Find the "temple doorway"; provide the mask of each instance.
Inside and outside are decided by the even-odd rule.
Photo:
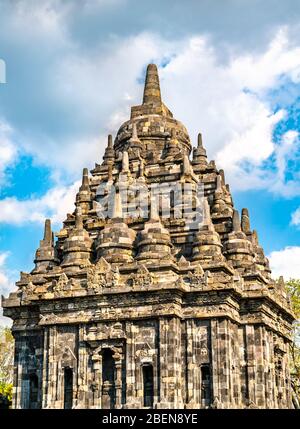
[[[153,370],[153,365],[145,365],[142,367],[143,375],[143,403],[144,407],[146,407],[153,408],[154,392]]]
[[[38,376],[34,373],[32,374],[30,374],[29,381],[29,408],[32,409],[39,408],[37,407],[38,397]]]
[[[72,368],[67,367],[65,368],[64,369],[64,409],[71,409],[73,405],[73,372]]]
[[[201,365],[200,369],[201,375],[201,406],[205,408],[210,406],[211,404],[211,379],[210,366],[208,365]]]
[[[110,409],[115,408],[116,396],[115,381],[116,373],[115,362],[113,356],[113,352],[109,349],[103,349],[102,362],[102,409]]]

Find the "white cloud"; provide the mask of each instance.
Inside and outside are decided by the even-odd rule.
[[[195,143],[197,131],[202,131],[205,145],[211,158],[215,158],[219,167],[225,168],[228,181],[235,189],[267,189],[281,195],[288,196],[299,194],[299,177],[286,181],[286,174],[289,170],[289,161],[295,159],[298,137],[297,132],[289,131],[280,142],[273,142],[273,128],[288,114],[282,109],[273,113],[266,93],[278,86],[284,75],[296,82],[300,74],[300,47],[290,45],[287,29],[281,28],[268,47],[257,52],[242,54],[235,52],[225,60],[220,58],[211,39],[202,35],[183,37],[172,40],[157,34],[145,32],[122,38],[113,35],[107,43],[100,42],[90,50],[84,50],[69,30],[70,18],[74,14],[73,3],[48,0],[42,3],[30,1],[31,8],[19,2],[10,24],[15,29],[14,38],[21,44],[25,31],[36,48],[46,38],[48,47],[42,51],[44,67],[51,59],[45,76],[41,75],[43,106],[48,105],[54,110],[56,106],[62,106],[66,116],[51,117],[53,132],[46,130],[44,134],[23,132],[22,127],[17,130],[20,136],[18,149],[11,139],[11,128],[0,128],[0,179],[8,165],[14,162],[18,150],[30,153],[37,160],[52,168],[54,176],[60,177],[61,181],[42,198],[20,201],[15,198],[6,198],[0,202],[0,221],[21,224],[28,221],[40,221],[48,214],[56,219],[64,217],[51,204],[50,198],[65,201],[66,189],[64,176],[75,178],[83,166],[91,166],[94,161],[99,162],[106,143],[105,133],[115,133],[122,121],[128,119],[130,106],[141,102],[142,88],[138,81],[145,66],[150,60],[159,63],[168,59],[168,65],[160,70],[163,98],[176,117],[185,123]],[[59,121],[61,117],[67,118],[60,134],[56,129],[55,120]],[[265,164],[271,156],[275,159],[272,168],[266,169]],[[60,54],[55,57],[50,56],[59,47]],[[100,6],[106,5],[106,1],[99,1]],[[64,203],[59,205],[62,213]]]
[[[268,257],[270,262],[270,266],[272,270],[272,274],[275,279],[280,276],[284,276],[285,280],[289,280],[291,278],[300,279],[300,246],[288,246],[283,249],[278,251],[272,251]]]
[[[67,109],[72,107],[75,119],[78,115],[82,123],[89,123],[95,134],[75,139],[71,137],[62,137],[55,140],[45,138],[46,145],[30,139],[26,146],[27,150],[35,152],[39,160],[61,169],[77,172],[79,167],[99,159],[106,140],[103,136],[97,138],[96,130],[103,132],[115,132],[123,120],[128,119],[130,105],[140,102],[142,89],[136,80],[146,63],[153,58],[159,63],[163,58],[170,58],[169,64],[161,70],[163,96],[177,118],[181,119],[187,125],[194,142],[197,131],[202,130],[209,154],[217,159],[218,165],[225,168],[233,185],[238,189],[261,188],[272,189],[280,194],[298,192],[295,186],[286,187],[280,147],[276,146],[272,138],[274,127],[287,113],[282,109],[274,114],[264,96],[266,91],[277,85],[283,74],[291,77],[299,74],[300,62],[299,48],[290,48],[285,33],[282,29],[268,49],[262,54],[235,57],[226,64],[220,62],[209,40],[200,36],[175,41],[171,44],[160,36],[147,33],[143,33],[123,40],[115,39],[111,41],[111,49],[99,48],[99,52],[92,56],[90,52],[83,54],[75,50],[65,56],[59,63],[53,77],[51,93],[58,103],[66,104]],[[266,175],[262,164],[273,154],[278,154],[275,173]],[[291,151],[285,150],[284,159],[288,159]],[[120,72],[126,63],[126,74]],[[247,162],[247,172],[244,168],[242,162]]]
[[[45,0],[42,2],[38,2],[35,0],[29,0],[25,3],[22,1],[17,1],[12,7],[13,12],[9,17],[9,21],[10,29],[13,37],[17,37],[22,34],[26,33],[26,40],[31,39],[35,44],[41,42],[41,39],[47,39],[49,44],[49,37],[51,42],[64,42],[66,38],[65,31],[66,28],[64,24],[70,10],[70,6],[66,2],[62,2],[55,0]],[[39,42],[36,40],[36,36],[40,38]]]
[[[292,196],[299,195],[300,191],[299,186],[299,167],[297,164],[299,156],[298,155],[300,147],[299,146],[299,133],[294,130],[290,130],[283,134],[280,144],[276,145],[274,151],[276,170],[273,181],[271,184],[271,188],[274,192],[288,197]],[[292,178],[286,179],[287,172]],[[292,162],[294,166],[290,165]]]
[[[299,226],[300,224],[300,207],[298,208],[292,213],[291,218],[291,225]]]
[[[164,58],[169,58],[169,63],[160,70],[163,99],[176,117],[186,124],[195,143],[197,131],[202,131],[205,145],[211,158],[215,158],[219,167],[225,168],[228,181],[233,188],[245,190],[253,188],[268,189],[283,195],[292,195],[300,192],[297,179],[286,182],[285,176],[298,146],[298,132],[288,131],[279,142],[274,142],[272,136],[274,126],[287,114],[282,110],[273,113],[264,94],[276,84],[283,74],[296,76],[300,68],[300,48],[289,46],[286,34],[282,29],[264,53],[235,56],[226,63],[220,62],[208,38],[197,36],[171,42],[157,35],[143,33],[123,40],[115,39],[111,42],[112,49],[105,49],[94,55],[87,51],[84,55],[76,49],[71,50],[61,59],[49,84],[53,102],[65,104],[79,122],[90,124],[92,130],[79,137],[76,133],[54,139],[51,135],[45,135],[41,145],[41,136],[19,139],[23,147],[39,161],[52,167],[53,175],[59,178],[57,186],[50,190],[41,198],[22,201],[12,197],[0,201],[0,222],[20,225],[27,222],[41,222],[48,215],[56,222],[63,219],[67,211],[71,210],[76,191],[73,185],[65,187],[65,176],[78,177],[81,168],[99,161],[106,143],[105,132],[116,131],[121,122],[129,118],[129,107],[140,102],[142,95],[142,87],[137,80],[149,59],[153,59],[159,63]],[[11,139],[12,130],[4,122],[0,131],[2,139],[0,154],[0,173],[15,160],[17,150]],[[58,24],[63,17],[51,16],[41,26],[54,32],[59,31]],[[274,168],[266,170],[264,164],[272,155],[274,159]],[[125,63],[126,73],[122,72]],[[65,32],[60,37],[67,37]]]
[[[238,57],[231,62],[231,70],[239,86],[249,88],[254,91],[261,93],[262,91],[276,86],[283,75],[287,75],[295,80],[299,77],[300,65],[299,57],[300,53],[300,46],[291,47],[288,38],[288,28],[281,28],[276,35],[270,44],[268,49],[262,54],[258,55],[245,55]]]
[[[9,252],[3,252],[5,253],[0,253],[0,267],[3,266],[9,254]]]
[[[9,255],[9,252],[3,252],[1,253],[0,254],[0,296],[1,294],[5,295],[12,290],[12,285],[8,275],[6,271],[5,264],[6,261]]]
[[[161,71],[163,97],[175,116],[186,124],[194,143],[198,131],[202,131],[210,157],[215,158],[219,166],[225,168],[230,184],[237,189],[266,188],[282,195],[299,193],[297,182],[286,183],[285,175],[289,157],[294,155],[292,145],[284,147],[284,153],[273,140],[273,128],[288,113],[281,109],[274,114],[269,104],[267,93],[277,87],[284,77],[297,81],[300,74],[300,47],[291,45],[285,28],[280,29],[268,47],[261,51],[244,54],[235,53],[225,61],[220,58],[211,39],[200,35],[171,40],[156,34],[145,32],[123,38],[113,35],[107,43],[100,42],[92,49],[84,50],[69,30],[69,21],[74,11],[69,1],[64,6],[49,0],[43,5],[34,4],[35,18],[39,18],[36,28],[30,24],[33,19],[26,8],[20,5],[13,21],[15,26],[21,25],[23,31],[29,26],[37,45],[44,34],[50,34],[47,40],[49,47],[45,52],[54,52],[59,40],[59,56],[42,59],[46,63],[51,60],[45,76],[41,75],[43,106],[57,107],[60,114],[51,119],[51,129],[35,133],[33,123],[31,133],[19,131],[22,137],[20,145],[38,160],[54,169],[71,174],[72,180],[83,166],[90,166],[94,161],[99,162],[106,142],[104,134],[115,133],[123,120],[128,119],[131,105],[139,103],[142,96],[142,88],[138,81],[147,62],[155,60],[158,64],[168,58],[169,62]],[[264,164],[272,155],[276,155],[277,163],[272,170],[266,173]],[[65,117],[65,125],[59,121]],[[56,126],[63,131],[58,132]]]
[[[80,181],[78,181],[69,186],[58,186],[51,189],[42,197],[38,199],[19,200],[15,197],[11,197],[0,200],[0,223],[9,224],[22,225],[29,222],[44,222],[46,217],[50,217],[53,223],[58,224],[64,220],[67,212],[72,212],[74,209],[75,196],[80,185]]]
[[[9,252],[0,252],[0,296],[2,295],[7,297],[11,291],[15,289],[15,287],[11,277],[5,265],[7,259],[9,255]],[[0,325],[11,325],[11,320],[7,318],[2,316],[2,308],[0,308]]]
[[[17,156],[17,148],[15,144],[12,139],[12,129],[7,122],[0,118],[0,185],[4,178],[6,168],[14,162]]]
[[[273,140],[274,128],[282,118],[288,120],[287,113],[283,109],[273,112],[269,103],[268,93],[279,85],[283,76],[291,78],[300,68],[300,47],[290,47],[285,31],[281,30],[264,53],[242,55],[234,57],[225,64],[220,62],[208,40],[202,37],[195,37],[189,40],[169,63],[162,73],[168,89],[167,94],[168,104],[177,107],[172,109],[176,117],[182,119],[187,126],[194,140],[198,131],[203,131],[204,142],[210,156],[216,159],[217,165],[224,168],[230,183],[234,188],[243,190],[259,188],[267,189],[286,196],[300,193],[298,178],[293,181],[286,182],[286,176],[289,159],[294,159],[297,133],[292,131],[279,142]],[[276,164],[266,170],[265,162],[270,160],[270,156],[275,156]],[[288,136],[293,137],[292,144],[285,143]]]
[[[102,154],[107,143],[107,136],[102,135],[96,136],[92,136],[88,135],[81,138],[75,138],[66,137],[64,141],[48,139],[45,135],[44,145],[39,145],[31,139],[26,144],[26,151],[30,153],[34,153],[34,157],[39,165],[46,165],[51,168],[53,177],[57,177],[58,183],[67,183],[79,177],[83,167],[92,168],[96,162],[100,163]]]

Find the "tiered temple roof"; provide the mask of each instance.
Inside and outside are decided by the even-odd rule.
[[[241,295],[246,295],[253,289],[268,296],[289,313],[290,309],[282,299],[275,282],[271,279],[268,261],[258,240],[256,231],[251,231],[248,209],[243,209],[241,219],[233,206],[233,200],[222,169],[218,170],[213,161],[209,161],[199,132],[197,145],[193,150],[193,158],[189,159],[192,147],[186,128],[176,119],[162,101],[156,65],[150,64],[147,69],[143,100],[142,104],[131,108],[131,118],[120,127],[113,145],[112,136],[108,135],[108,144],[105,150],[102,164],[96,164],[90,175],[87,169],[83,170],[82,184],[76,197],[76,211],[68,216],[54,244],[51,231],[50,220],[46,220],[45,235],[36,254],[35,267],[31,273],[22,275],[18,291],[11,294],[9,299],[2,299],[5,309],[12,304],[27,305],[38,289],[39,300],[52,299],[51,285],[65,272],[69,282],[72,277],[80,286],[76,294],[88,295],[93,293],[89,288],[87,267],[94,269],[101,258],[119,269],[121,275],[119,288],[123,288],[126,283],[131,264],[134,271],[139,264],[147,264],[148,269],[159,270],[160,265],[164,272],[168,263],[168,270],[174,273],[174,280],[183,275],[179,262],[184,257],[191,273],[200,263],[207,271],[226,273],[226,282],[218,285],[218,278],[208,287],[227,287],[238,275],[239,281],[234,283]],[[199,183],[203,184],[203,218],[196,229],[187,229],[187,217],[178,217],[178,206],[171,204],[169,217],[162,216],[163,204],[160,199],[150,202],[150,194],[142,201],[145,211],[136,216],[127,200],[126,217],[122,211],[121,188],[143,184],[148,192],[153,184],[173,185],[189,181],[194,196]],[[109,185],[115,185],[116,189],[113,207],[113,216],[99,217],[97,208],[108,191]],[[183,285],[188,289],[191,285],[187,280]],[[29,284],[31,289],[30,293],[25,293]],[[182,199],[180,209],[185,206]]]

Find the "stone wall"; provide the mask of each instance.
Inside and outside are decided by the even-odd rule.
[[[143,408],[151,403],[154,408],[242,408],[251,406],[262,408],[286,408],[291,406],[288,364],[288,344],[280,336],[260,325],[239,325],[226,318],[198,319],[181,320],[177,317],[131,321],[65,326],[50,326],[39,332],[33,331],[26,335],[16,335],[15,381],[14,408],[65,408],[65,371],[68,367],[73,373],[72,408]],[[145,404],[144,367],[151,367],[153,376],[153,396]],[[113,372],[112,380],[105,379],[103,372],[108,353],[111,353]],[[33,375],[37,377],[38,386],[34,386]]]

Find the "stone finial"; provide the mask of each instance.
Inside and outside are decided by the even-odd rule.
[[[231,194],[228,191],[226,185],[224,187],[224,182],[222,176],[221,169],[216,177],[216,186],[212,208],[212,220],[220,217],[227,218],[231,218],[233,214],[233,206]]]
[[[131,262],[133,259],[132,249],[136,233],[133,229],[129,228],[127,224],[124,222],[123,217],[121,195],[118,188],[114,194],[113,209],[111,219],[106,224],[104,228],[100,231],[95,243],[96,250],[98,259],[102,257],[106,259],[107,262],[112,263],[122,263]]]
[[[45,221],[44,232],[44,236],[43,240],[46,245],[51,246],[53,242],[53,236],[51,228],[51,221],[50,219],[46,219]]]
[[[281,275],[278,279],[277,284],[278,288],[278,292],[280,293],[282,297],[287,298],[287,289],[285,284],[284,277]]]
[[[85,190],[89,191],[89,184],[88,169],[86,168],[83,169],[82,178],[82,185],[80,187],[79,191],[81,191]]]
[[[202,134],[200,133],[198,133],[197,144],[198,149],[203,148]]]
[[[83,229],[83,222],[82,215],[82,211],[80,206],[79,205],[76,209],[75,214],[75,227],[78,231],[79,230]]]
[[[219,235],[215,230],[214,226],[211,219],[209,203],[207,197],[204,197],[203,202],[203,219],[199,226],[199,231],[195,235],[193,242],[193,250],[192,248],[193,260],[203,262],[207,262],[215,260],[219,260],[220,261],[224,259],[221,252],[222,246]]]
[[[126,151],[124,151],[122,155],[122,173],[128,173],[129,171],[129,159],[128,152]]]
[[[250,240],[252,244],[255,256],[255,263],[256,267],[266,278],[270,278],[270,269],[268,260],[265,256],[263,249],[259,244],[257,231],[253,230],[249,236]]]
[[[113,149],[113,143],[112,136],[110,133],[108,136],[108,141],[107,148],[109,149]]]
[[[129,140],[129,144],[131,148],[142,149],[142,143],[138,136],[137,127],[137,122],[133,122],[132,127],[132,135],[130,139]],[[138,149],[136,152],[138,153]]]
[[[36,252],[35,258],[34,263],[35,261],[35,267],[33,273],[45,272],[50,268],[57,264],[58,260],[57,261],[54,245],[54,241],[53,234],[51,228],[51,223],[50,219],[46,219],[45,222],[43,239],[40,241],[40,245]]]
[[[154,64],[149,64],[147,68],[145,82],[143,98],[143,104],[159,104],[162,102],[161,97],[159,78],[158,73],[157,66]]]
[[[135,118],[139,118],[146,115],[147,116],[153,114],[163,116],[167,118],[172,118],[173,114],[162,101],[161,96],[160,86],[158,72],[157,68],[155,64],[149,64],[147,68],[144,88],[143,101],[141,105],[137,106],[132,106],[131,111],[131,120]],[[149,130],[151,135],[152,132]],[[149,121],[152,122],[152,120]]]
[[[222,184],[225,185],[226,183],[225,178],[225,174],[223,169],[220,169],[219,172],[220,177],[221,175],[222,180]]]
[[[82,183],[80,187],[79,186],[79,191],[76,196],[76,207],[81,207],[82,213],[87,214],[90,208],[91,204],[91,196],[88,173],[89,174],[87,167],[83,169],[82,178]]]
[[[203,147],[202,134],[200,133],[198,134],[198,138],[197,147],[193,149],[193,157],[192,161],[193,167],[194,165],[196,169],[205,170],[207,166],[207,157],[205,148]]]
[[[156,196],[152,196],[151,200],[149,221],[145,222],[143,230],[139,234],[139,239],[137,243],[138,251],[136,259],[138,260],[147,261],[146,263],[156,263],[159,261],[168,259],[169,261],[173,260],[173,256],[171,252],[172,244],[169,230],[163,226],[159,216],[158,206]]]
[[[115,152],[113,146],[113,141],[112,136],[113,135],[109,134],[108,137],[107,147],[106,148],[103,157],[104,165],[110,164],[110,163],[114,162],[115,158]]]
[[[177,155],[181,153],[181,151],[178,139],[177,138],[176,130],[175,128],[171,128],[170,133],[170,139],[167,144],[166,149],[165,157],[168,159],[172,159],[173,160]]]
[[[90,265],[90,257],[91,253],[92,241],[89,234],[83,226],[82,210],[80,206],[77,206],[75,213],[75,227],[70,230],[67,238],[65,239],[63,247],[63,260],[61,266],[67,268],[71,271],[78,271],[80,267]]]
[[[232,227],[234,232],[240,232],[241,230],[241,225],[239,216],[239,212],[236,210],[234,210],[233,213],[233,220]]]
[[[216,164],[215,160],[211,160],[209,163],[209,167],[215,170],[216,170]]]
[[[118,191],[116,191],[114,195],[114,201],[113,206],[112,219],[122,219],[123,217],[122,208],[121,193]]]
[[[241,227],[243,232],[247,234],[251,232],[250,226],[250,222],[249,213],[247,208],[243,208],[242,210],[241,223]]]
[[[227,239],[223,244],[223,252],[229,262],[231,262],[234,268],[238,269],[242,273],[250,273],[256,270],[255,263],[254,252],[252,242],[248,239],[246,235],[241,228],[241,224],[239,216],[239,212],[237,210],[233,210],[232,227],[232,232],[229,233]]]

